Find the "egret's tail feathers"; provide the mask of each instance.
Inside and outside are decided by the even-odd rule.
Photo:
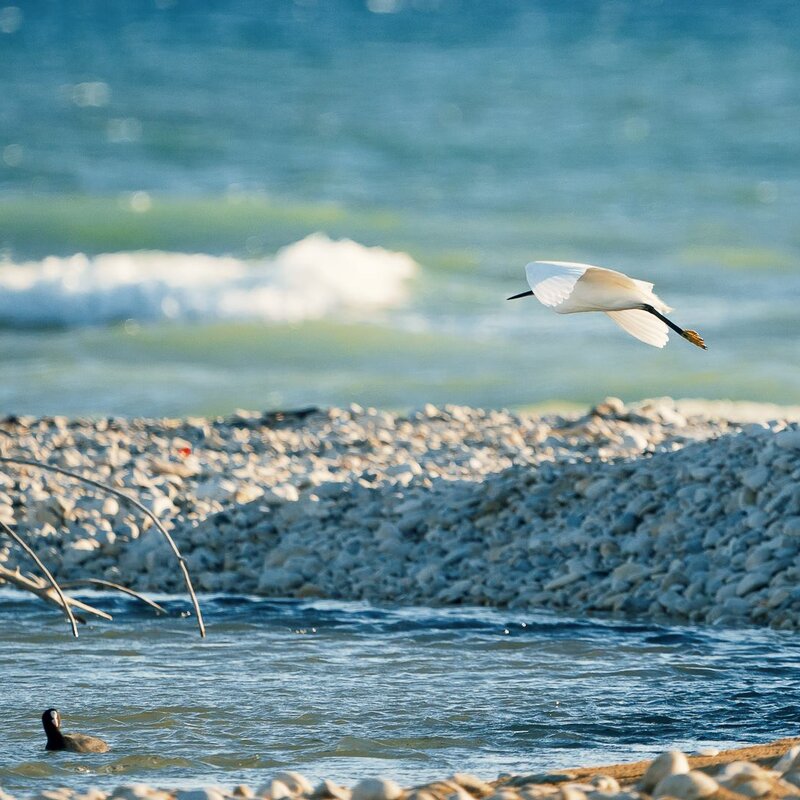
[[[668,343],[668,328],[663,322],[646,311],[637,309],[605,312],[615,323],[628,333],[643,342],[655,347],[663,348]]]
[[[705,350],[708,349],[703,339],[696,331],[688,329],[684,329],[682,335],[686,340],[699,347]]]

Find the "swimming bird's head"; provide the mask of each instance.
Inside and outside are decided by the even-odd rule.
[[[60,728],[60,715],[57,709],[51,708],[43,712],[42,717],[42,723],[46,730],[52,727],[56,729]]]

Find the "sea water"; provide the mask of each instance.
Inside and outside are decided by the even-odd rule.
[[[795,635],[763,630],[699,629],[474,608],[400,608],[331,601],[282,601],[241,597],[201,597],[208,627],[208,639],[200,640],[184,599],[162,598],[171,615],[158,618],[136,601],[96,592],[83,598],[113,614],[115,620],[81,627],[77,641],[58,612],[17,592],[0,592],[0,667],[4,688],[0,695],[0,786],[10,791],[144,782],[162,786],[233,785],[241,781],[257,788],[280,769],[297,769],[314,782],[326,777],[349,785],[366,776],[390,776],[407,786],[466,770],[492,780],[501,772],[540,772],[650,757],[667,748],[697,749],[767,741],[797,732],[800,648]],[[51,706],[61,710],[64,730],[97,734],[111,743],[109,754],[85,756],[45,752],[40,713]]]
[[[347,403],[406,409],[428,402],[500,406],[590,402],[611,393],[627,400],[662,395],[800,402],[800,314],[798,138],[800,126],[800,7],[789,3],[479,2],[464,0],[389,0],[261,3],[221,0],[212,5],[128,0],[75,7],[29,2],[3,8],[0,23],[0,409],[8,413],[170,415]],[[705,354],[679,339],[660,352],[629,338],[601,314],[560,318],[531,299],[507,303],[505,297],[525,289],[523,265],[536,258],[574,260],[615,267],[654,283],[679,324],[698,329],[710,345]]]

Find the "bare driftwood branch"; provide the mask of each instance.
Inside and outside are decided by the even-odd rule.
[[[116,488],[64,468],[29,459],[0,456],[0,463],[4,463],[32,467],[65,475],[93,486],[101,490],[114,495],[134,506],[151,520],[168,543],[178,561],[189,594],[194,608],[198,626],[201,637],[206,637],[205,626],[200,608],[185,561],[173,539],[154,513],[136,498]]]
[[[41,570],[47,578],[57,595],[70,623],[74,637],[78,637],[77,625],[75,617],[71,610],[67,599],[53,576],[33,550],[22,537],[4,522],[0,521],[0,529],[15,541],[32,559]]]
[[[116,583],[102,579],[92,578],[84,578],[62,582],[61,587],[69,589],[84,585],[94,585],[112,589],[129,595],[137,599],[151,607],[155,610],[157,614],[167,614],[166,610],[163,606],[134,590]]]
[[[32,593],[44,600],[64,609],[58,597],[53,593],[53,589],[47,586],[47,582],[35,576],[23,575],[18,568],[14,571],[0,565],[0,579]],[[112,616],[103,611],[71,597],[68,595],[64,595],[69,606],[104,619],[111,620]],[[86,619],[80,616],[76,616],[76,620],[82,624],[86,624]],[[62,591],[68,584],[60,584]]]

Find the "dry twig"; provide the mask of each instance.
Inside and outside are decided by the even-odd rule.
[[[61,584],[62,588],[75,588],[82,585],[94,585],[106,587],[129,595],[137,599],[151,607],[155,610],[157,614],[167,614],[166,610],[163,606],[134,590],[116,583],[102,579],[92,578],[85,578],[68,581]]]
[[[52,588],[47,586],[47,582],[36,576],[23,575],[18,568],[13,571],[0,565],[0,579],[32,593],[44,600],[53,604],[63,609],[58,597],[53,594]],[[113,619],[110,614],[71,597],[68,595],[64,595],[69,606],[107,620]],[[86,619],[76,614],[76,621],[85,625]],[[60,584],[62,590],[68,585],[65,583]]]
[[[30,556],[45,575],[58,596],[60,603],[68,618],[71,626],[74,637],[78,638],[77,624],[66,597],[53,576],[33,550],[22,537],[4,522],[0,521],[0,529],[4,532],[23,548],[24,551]],[[44,594],[37,592],[36,593],[46,598],[50,594],[45,591]]]
[[[149,518],[168,543],[178,561],[189,594],[195,611],[198,626],[201,637],[206,635],[205,626],[200,608],[185,561],[173,539],[156,515],[136,498],[116,488],[64,468],[29,459],[0,456],[0,463],[32,467],[65,475],[88,484],[122,499],[135,507]]]

